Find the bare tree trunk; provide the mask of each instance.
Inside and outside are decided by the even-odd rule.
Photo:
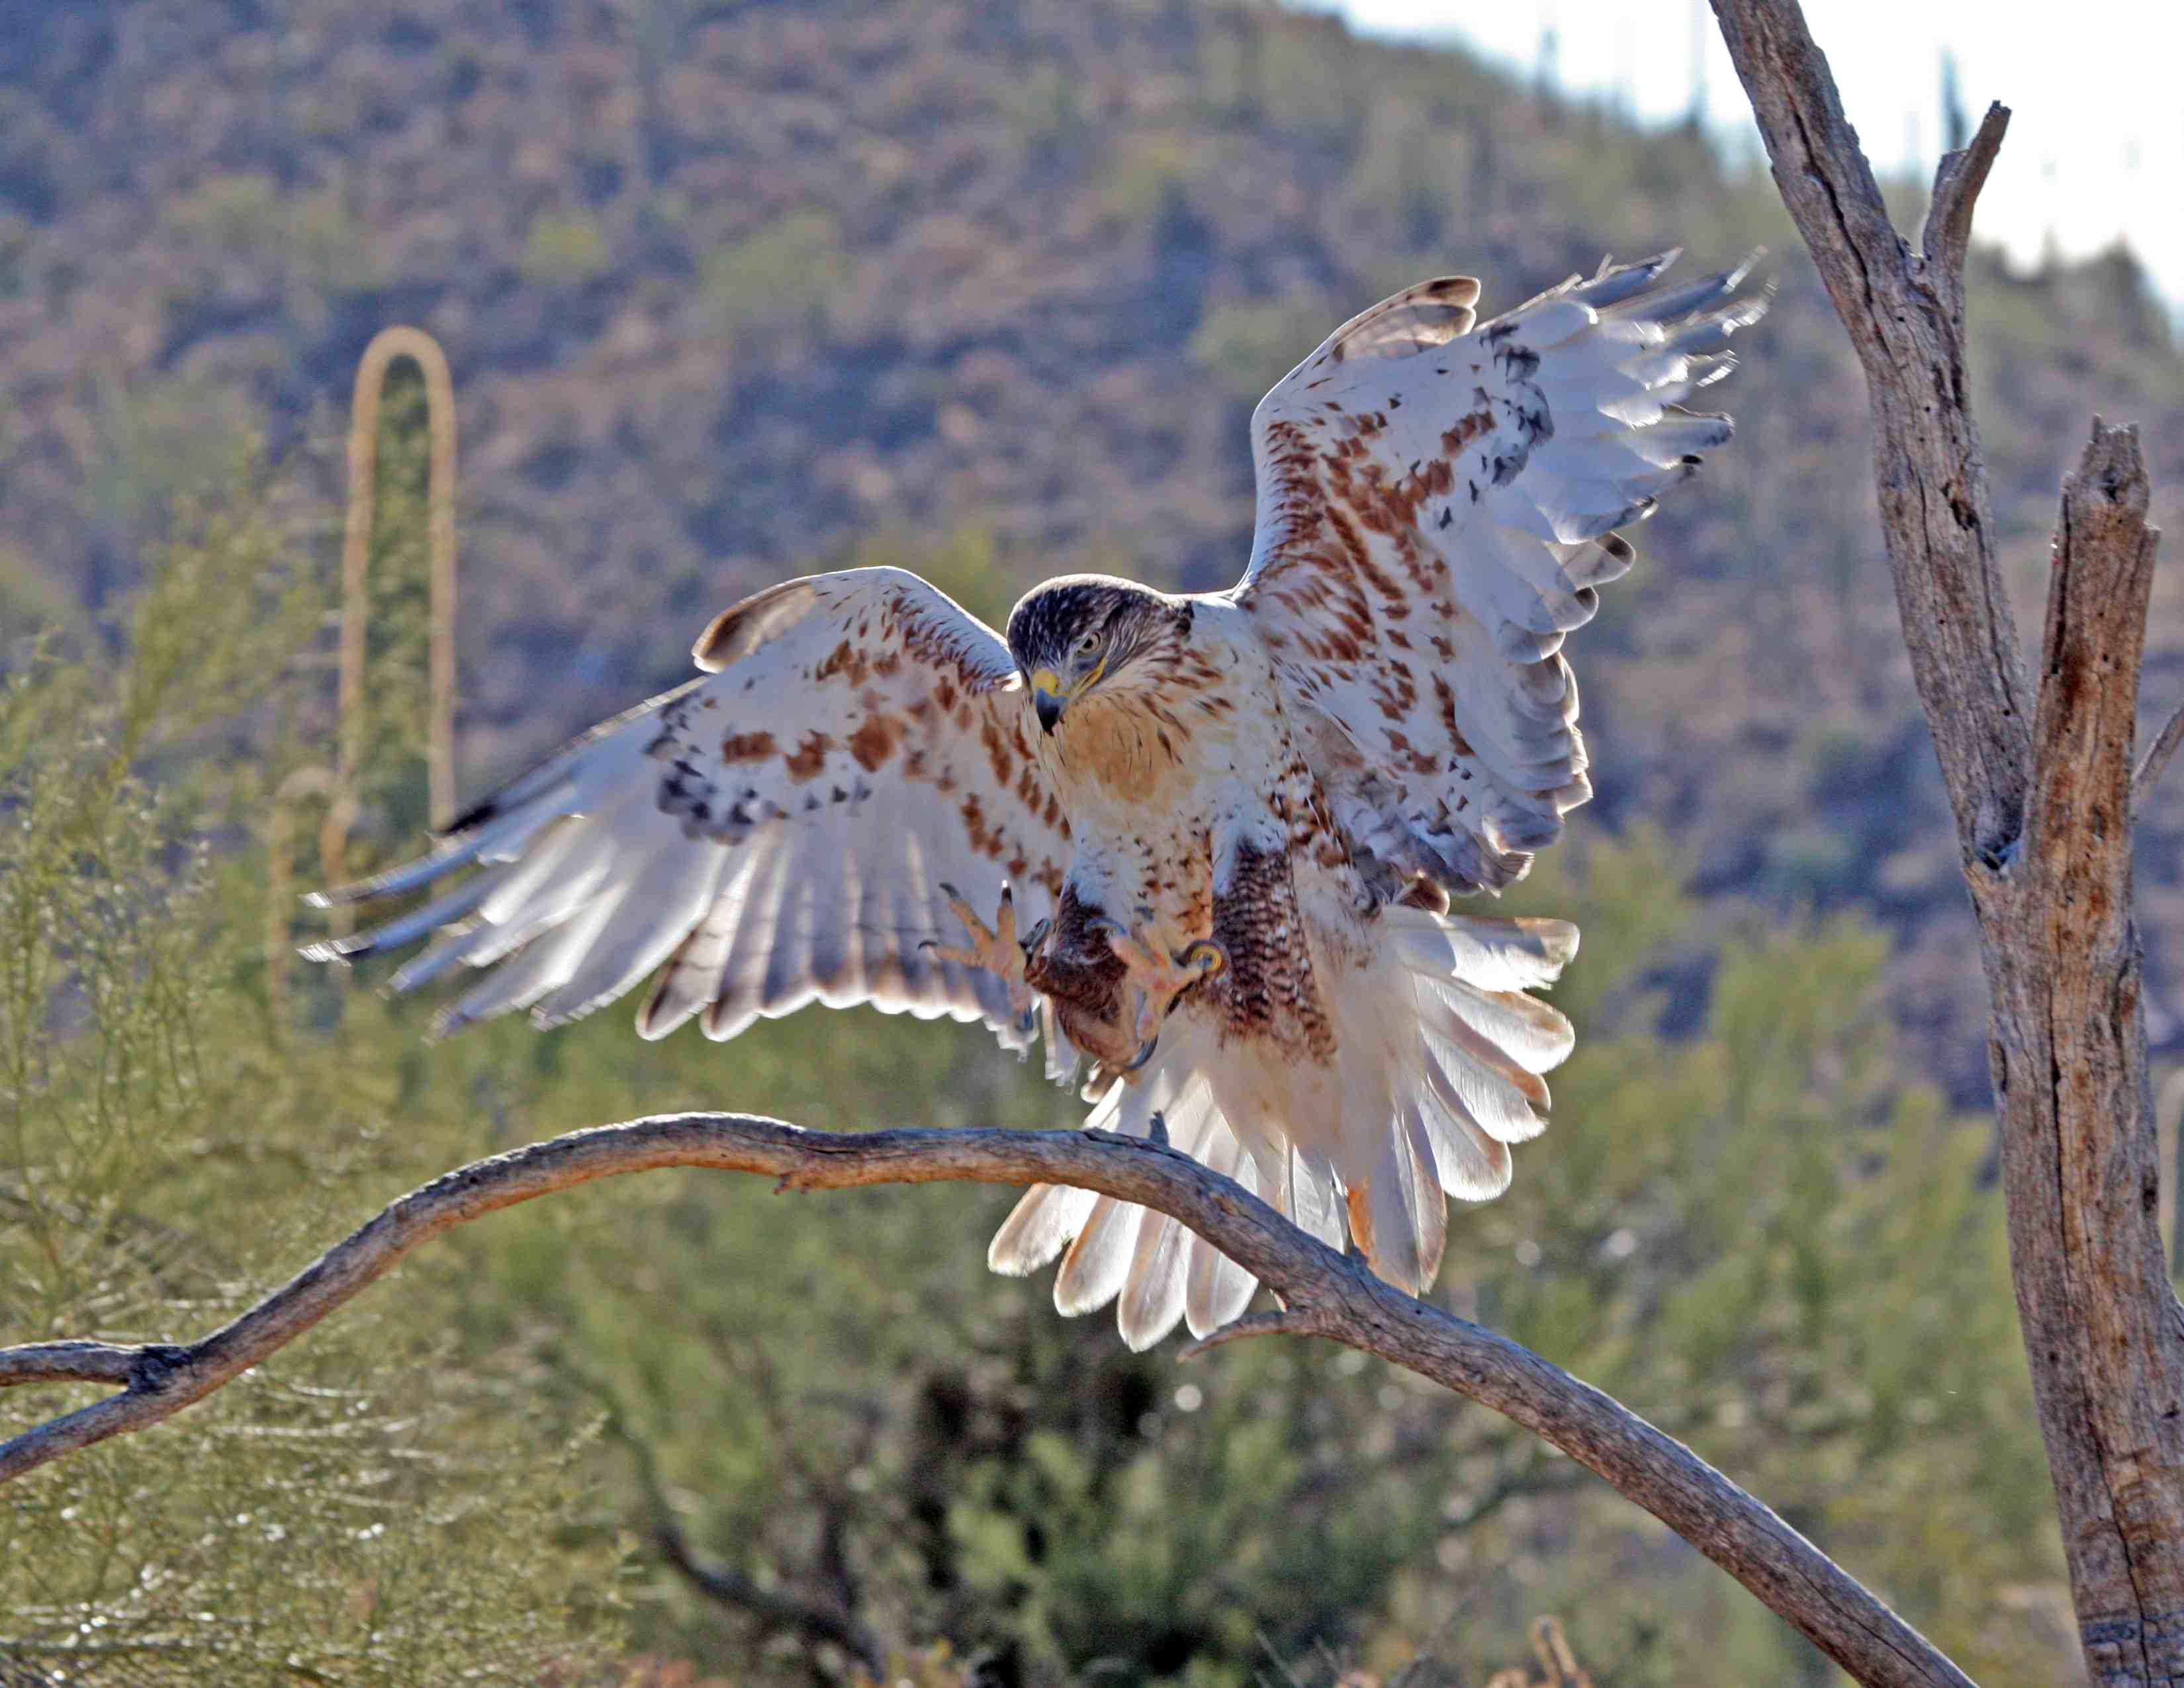
[[[2135,432],[2099,423],[2062,494],[2037,686],[2026,670],[1997,559],[1988,493],[1966,393],[1963,277],[1974,200],[1999,147],[2008,114],[1993,107],[1968,148],[1944,159],[1917,246],[1896,232],[1796,0],[1712,0],[1773,161],[1774,175],[1864,365],[1870,396],[1880,511],[1914,674],[1953,806],[1993,1008],[1990,1045],[2016,1293],[2086,1657],[2100,1688],[2184,1682],[2184,1318],[2169,1284],[2158,1221],[2159,1180],[2131,878],[2131,816],[2180,735],[2165,731],[2135,778],[2132,759],[2140,662],[2156,537],[2144,522],[2149,493]]]

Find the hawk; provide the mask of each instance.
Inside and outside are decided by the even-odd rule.
[[[1590,794],[1574,682],[1562,647],[1634,555],[1619,533],[1731,434],[1730,419],[1680,407],[1731,365],[1724,344],[1765,309],[1739,269],[1669,286],[1669,255],[1568,281],[1482,325],[1472,278],[1435,279],[1397,293],[1346,324],[1268,392],[1252,417],[1256,532],[1242,580],[1223,593],[1178,596],[1116,578],[1070,576],[1034,588],[997,633],[912,572],[866,567],[787,582],[728,609],[695,642],[696,678],[594,729],[463,814],[430,855],[320,900],[386,898],[476,870],[410,914],[310,953],[352,960],[438,935],[393,979],[404,991],[462,967],[484,973],[442,1017],[447,1028],[521,1007],[554,1027],[621,995],[656,970],[637,1029],[656,1039],[694,1017],[715,1039],[813,1001],[984,1022],[1017,1050],[1040,1033],[1058,1079],[1090,1056],[1088,1128],[1167,1139],[1410,1291],[1428,1284],[1444,1251],[1448,1197],[1490,1199],[1512,1178],[1512,1147],[1544,1129],[1549,1071],[1573,1046],[1569,1022],[1538,998],[1577,950],[1569,923],[1451,912],[1451,896],[1507,886]],[[1122,1335],[1143,1348],[1184,1322],[1201,1335],[1242,1313],[1255,1281],[1174,1220],[1086,1190],[1030,1189],[991,1242],[992,1267],[1022,1275],[1061,1258],[1054,1299],[1067,1315],[1118,1302]]]

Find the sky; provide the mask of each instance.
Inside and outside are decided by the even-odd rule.
[[[2184,308],[2184,100],[2178,94],[2178,64],[2184,59],[2184,6],[2175,0],[2084,0],[2076,8],[2030,0],[1804,0],[1805,15],[1835,74],[1848,114],[1877,170],[1890,175],[1913,166],[1929,181],[1944,143],[1940,93],[1943,52],[1954,53],[1963,104],[1974,124],[1993,99],[2012,108],[2011,128],[1975,214],[1975,231],[2030,265],[2051,248],[2070,258],[2103,249],[2123,235],[2173,307]],[[1558,83],[1568,92],[1617,98],[1640,120],[1675,120],[1691,109],[1696,66],[1708,124],[1732,146],[1758,146],[1742,93],[1704,0],[1346,0],[1334,3],[1359,30],[1399,38],[1451,41],[1529,76],[1540,67],[1543,33],[1553,30]]]

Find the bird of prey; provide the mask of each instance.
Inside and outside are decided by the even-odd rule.
[[[521,1007],[553,1027],[620,996],[657,969],[637,1028],[656,1039],[695,1016],[715,1039],[813,1001],[984,1022],[1016,1050],[1042,1033],[1057,1078],[1091,1057],[1087,1128],[1167,1139],[1408,1290],[1428,1284],[1444,1251],[1448,1195],[1482,1201],[1507,1186],[1513,1145],[1543,1130],[1550,1070],[1573,1045],[1568,1020],[1536,997],[1576,952],[1572,925],[1451,911],[1450,896],[1507,886],[1591,793],[1566,640],[1634,555],[1619,533],[1731,433],[1730,420],[1681,405],[1730,366],[1722,347],[1765,309],[1737,269],[1678,286],[1661,281],[1674,254],[1569,281],[1482,325],[1471,278],[1418,284],[1348,321],[1270,390],[1252,416],[1256,532],[1241,582],[1223,593],[1178,596],[1117,578],[1067,576],[1034,588],[998,634],[919,577],[894,568],[853,569],[778,584],[721,614],[695,642],[696,678],[599,727],[463,814],[429,856],[326,898],[388,897],[475,870],[414,912],[312,953],[354,959],[439,933],[393,981],[406,991],[460,967],[485,972],[443,1016],[448,1028]],[[1061,1257],[1054,1298],[1065,1314],[1118,1302],[1121,1334],[1143,1348],[1184,1321],[1201,1335],[1242,1313],[1255,1281],[1174,1220],[1085,1190],[1041,1186],[1028,1193],[990,1244],[994,1269],[1025,1274]]]

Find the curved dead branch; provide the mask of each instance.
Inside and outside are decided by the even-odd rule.
[[[946,1180],[1078,1185],[1178,1217],[1264,1282],[1284,1305],[1280,1318],[1246,1321],[1239,1334],[1278,1329],[1312,1333],[1390,1361],[1506,1415],[1596,1474],[1691,1542],[1858,1680],[1876,1688],[1970,1688],[1969,1680],[1903,1621],[1763,1503],[1622,1405],[1508,1339],[1407,1295],[1295,1227],[1238,1184],[1164,1145],[1065,1132],[894,1129],[864,1134],[822,1134],[761,1117],[685,1113],[579,1131],[462,1167],[402,1197],[258,1305],[202,1340],[182,1345],[50,1342],[0,1351],[0,1385],[73,1380],[125,1384],[120,1393],[58,1417],[0,1446],[0,1481],[19,1476],[70,1451],[162,1421],[270,1357],[431,1239],[482,1214],[601,1178],[666,1167],[710,1167],[772,1175],[783,1189],[822,1189]]]

